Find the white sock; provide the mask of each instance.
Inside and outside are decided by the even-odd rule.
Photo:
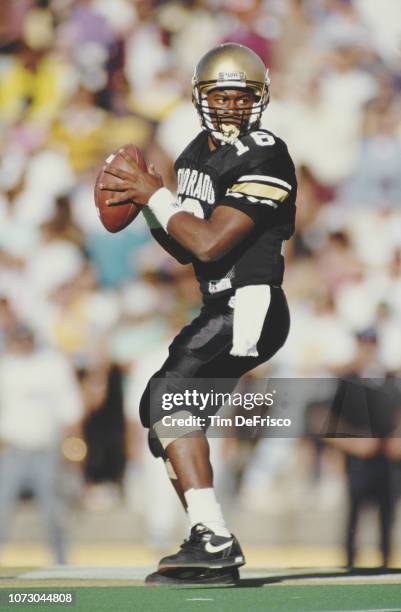
[[[210,488],[195,489],[191,488],[184,493],[188,508],[187,509],[191,527],[200,522],[210,529],[217,535],[225,537],[230,537],[231,535],[225,524],[220,505],[216,499],[214,489]]]

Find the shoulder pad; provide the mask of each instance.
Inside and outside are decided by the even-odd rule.
[[[284,141],[274,135],[266,130],[255,130],[239,139],[231,145],[221,145],[218,153],[215,157],[214,162],[220,169],[220,176],[238,172],[246,173],[247,171],[260,166],[269,161],[284,156],[288,156],[288,151]]]
[[[271,132],[265,129],[259,129],[251,132],[240,139],[241,144],[249,149],[249,154],[245,153],[241,154],[240,150],[237,151],[239,158],[243,158],[244,162],[248,158],[253,165],[253,161],[262,162],[275,158],[288,153],[287,147],[283,140]]]
[[[278,175],[288,176],[292,176],[296,183],[295,166],[287,147],[286,143],[280,138],[267,130],[256,130],[248,135],[243,139],[243,144],[249,147],[253,154],[248,157],[244,153],[244,164],[240,169],[244,171],[253,170],[257,168],[263,169],[268,172],[274,170]]]

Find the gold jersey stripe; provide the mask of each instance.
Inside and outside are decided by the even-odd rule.
[[[278,187],[274,187],[270,185],[250,182],[246,183],[244,182],[235,184],[227,190],[227,196],[232,192],[238,192],[260,198],[271,199],[282,202],[288,197],[289,193],[284,189]]]

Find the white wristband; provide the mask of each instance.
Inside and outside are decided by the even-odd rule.
[[[148,206],[165,231],[167,232],[167,226],[170,218],[181,210],[173,194],[166,188],[162,187],[157,190],[151,197],[148,202]]]

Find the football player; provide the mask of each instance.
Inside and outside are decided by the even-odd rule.
[[[154,455],[163,458],[169,476],[188,514],[192,532],[177,553],[161,559],[158,571],[148,577],[149,583],[188,580],[192,582],[231,582],[238,578],[238,568],[246,562],[237,540],[227,527],[213,488],[213,477],[205,428],[194,419],[192,424],[170,430],[163,426],[162,391],[184,392],[191,380],[217,378],[235,381],[246,372],[271,358],[285,342],[289,329],[289,314],[286,299],[281,287],[284,270],[284,244],[294,232],[296,190],[297,186],[294,166],[284,141],[260,126],[261,117],[269,102],[269,76],[265,65],[255,53],[242,45],[227,43],[212,49],[197,64],[193,79],[193,102],[200,116],[202,129],[176,160],[177,194],[173,194],[163,186],[161,178],[151,166],[148,172],[142,171],[126,152],[121,152],[130,166],[130,171],[109,169],[110,181],[102,187],[116,194],[107,202],[111,207],[132,200],[143,206],[143,213],[155,239],[180,262],[192,264],[203,295],[203,305],[200,315],[181,331],[170,346],[168,359],[150,381],[143,395],[140,408],[142,422],[149,430],[149,444]],[[168,412],[188,423],[187,417],[198,415],[191,405],[181,405]]]

